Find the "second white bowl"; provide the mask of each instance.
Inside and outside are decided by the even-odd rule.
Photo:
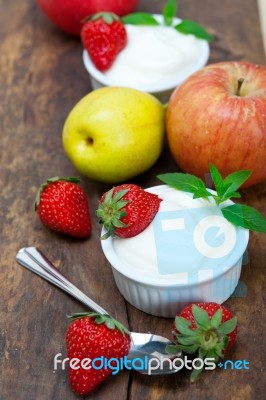
[[[174,89],[193,73],[205,66],[209,58],[209,45],[207,41],[200,39],[195,39],[198,47],[198,57],[189,63],[186,67],[179,71],[177,70],[173,78],[169,81],[164,82],[159,76],[155,83],[150,84],[145,82],[145,78],[140,82],[134,82],[134,69],[131,76],[126,82],[119,79],[120,75],[115,79],[110,79],[105,73],[98,70],[91,60],[86,50],[83,51],[83,59],[84,65],[90,76],[92,88],[95,89],[105,86],[125,86],[140,90],[145,91],[157,97],[160,101],[167,102]],[[162,16],[155,14],[155,18],[160,22],[162,22]],[[147,77],[149,76],[149,71],[144,69],[143,75]],[[175,18],[174,23],[176,24],[182,20]],[[140,53],[138,57],[141,63],[142,57]],[[119,54],[115,62],[119,62]]]
[[[210,205],[207,201],[200,199],[195,200],[188,193],[180,192],[165,185],[161,185],[146,190],[157,194],[163,199],[159,211],[151,224],[141,233],[133,238],[128,239],[110,238],[101,241],[103,251],[111,266],[118,289],[128,302],[144,312],[163,317],[174,317],[185,305],[195,302],[215,302],[220,304],[227,300],[233,293],[238,283],[241,271],[243,254],[248,244],[249,232],[244,229],[236,227],[226,221],[215,205]],[[176,196],[176,192],[178,192],[179,204],[177,208],[174,204]],[[176,261],[171,266],[171,259],[174,255]],[[195,263],[199,254],[199,262]],[[211,215],[215,209],[215,216]]]

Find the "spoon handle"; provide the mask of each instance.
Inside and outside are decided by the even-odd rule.
[[[94,311],[100,314],[109,314],[109,313],[87,296],[75,286],[57,269],[53,265],[45,256],[41,251],[34,247],[27,247],[19,250],[16,257],[16,261],[21,265],[40,276],[46,280],[52,283],[71,295]]]

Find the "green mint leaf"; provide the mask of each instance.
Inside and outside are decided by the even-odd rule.
[[[245,181],[249,178],[252,173],[250,170],[242,170],[237,172],[236,172],[229,175],[224,179],[224,186],[227,186],[228,184],[228,189],[226,190],[234,191],[238,190]],[[226,191],[225,194],[226,196]]]
[[[225,322],[221,325],[218,327],[217,332],[222,335],[226,335],[231,333],[232,332],[233,332],[236,327],[237,323],[237,319],[238,318],[234,317],[233,318]]]
[[[176,14],[177,8],[177,1],[175,0],[167,0],[167,1],[163,8],[163,12],[164,24],[167,26],[171,26],[174,18]]]
[[[250,176],[252,172],[248,170],[242,170],[237,172],[236,172],[229,175],[223,180],[223,184],[222,193],[220,196],[219,204],[233,197],[236,198],[241,198],[240,193],[236,192],[241,186]]]
[[[246,205],[240,204],[234,204],[229,206],[221,208],[222,213],[225,218],[234,225],[242,227],[251,230],[266,233],[266,220],[264,216],[252,207]]]
[[[167,174],[162,174],[157,176],[158,180],[159,179],[168,185],[176,189],[183,191],[192,193],[197,195],[200,190],[201,194],[201,197],[203,197],[202,193],[207,198],[210,194],[207,190],[205,185],[203,181],[199,178],[193,175],[182,173],[165,173]]]
[[[141,12],[134,12],[136,13],[129,14],[121,18],[121,19],[124,24],[139,25],[148,25],[155,26],[160,25],[158,21],[149,13]]]
[[[209,41],[209,42],[214,40],[214,36],[210,34],[199,24],[192,20],[184,19],[184,20],[175,26],[174,28],[178,31],[184,34],[192,34],[197,37],[197,38],[202,39]]]
[[[195,191],[194,192],[193,198],[195,199],[199,198],[203,198],[209,201],[209,198],[207,197],[214,197],[212,193],[207,190],[205,189],[207,188],[201,188]]]
[[[223,179],[220,173],[216,167],[212,164],[210,164],[210,169],[211,177],[213,181],[217,194],[220,197],[222,197],[223,193]]]
[[[210,329],[211,327],[211,325],[209,317],[207,312],[199,307],[195,305],[193,305],[192,308],[192,313],[195,320],[196,325],[204,329]]]
[[[222,202],[223,202],[229,199],[234,198],[241,198],[241,197],[240,193],[236,192],[232,191],[234,192],[226,192],[226,194],[224,194],[222,198]]]

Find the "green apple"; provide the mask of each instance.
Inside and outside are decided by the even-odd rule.
[[[93,91],[80,100],[68,115],[63,128],[63,144],[65,152],[78,171],[89,178],[99,181],[113,183],[125,181],[149,169],[156,161],[162,151],[165,127],[165,116],[164,107],[154,96],[134,89],[119,87],[105,87]]]

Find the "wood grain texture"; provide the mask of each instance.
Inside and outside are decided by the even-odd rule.
[[[133,330],[143,332],[152,331],[169,337],[173,320],[154,317],[141,312],[125,302],[115,285],[110,267],[100,249],[100,226],[96,220],[95,213],[99,197],[110,186],[93,182],[83,177],[83,185],[88,193],[94,229],[91,239],[84,241],[76,241],[49,231],[42,226],[32,209],[33,201],[38,187],[46,178],[56,175],[77,175],[76,171],[65,156],[61,142],[62,127],[66,117],[76,102],[90,91],[90,84],[81,60],[82,47],[78,39],[71,38],[60,31],[43,15],[33,0],[0,0],[1,15],[0,20],[0,92],[1,171],[0,178],[1,196],[0,219],[1,226],[0,303],[0,398],[7,400],[69,400],[78,398],[69,388],[67,371],[53,370],[53,357],[58,353],[66,354],[64,339],[67,326],[66,314],[84,309],[80,304],[31,273],[18,266],[15,261],[15,256],[19,248],[30,245],[37,246],[81,289]],[[173,376],[156,378],[127,372],[109,378],[86,398],[91,399],[154,399],[240,400],[264,399],[262,374],[265,360],[265,319],[263,294],[265,290],[264,269],[266,244],[265,235],[252,234],[248,250],[248,262],[243,268],[241,279],[247,287],[247,297],[232,297],[226,303],[238,316],[240,328],[237,342],[229,356],[233,359],[246,359],[250,364],[250,371],[226,371],[218,370],[214,373],[206,373],[192,386],[188,383],[188,373],[183,372]],[[214,0],[180,0],[179,17],[194,19],[208,28],[218,39],[211,47],[210,63],[225,60],[246,60],[261,64],[265,62],[256,0],[223,0],[221,4]],[[159,183],[155,177],[158,173],[174,171],[178,169],[166,147],[161,157],[151,170],[133,181],[146,187]],[[243,200],[266,214],[265,198],[266,184],[243,191]],[[162,11],[163,0],[140,0],[139,9],[158,13]]]

